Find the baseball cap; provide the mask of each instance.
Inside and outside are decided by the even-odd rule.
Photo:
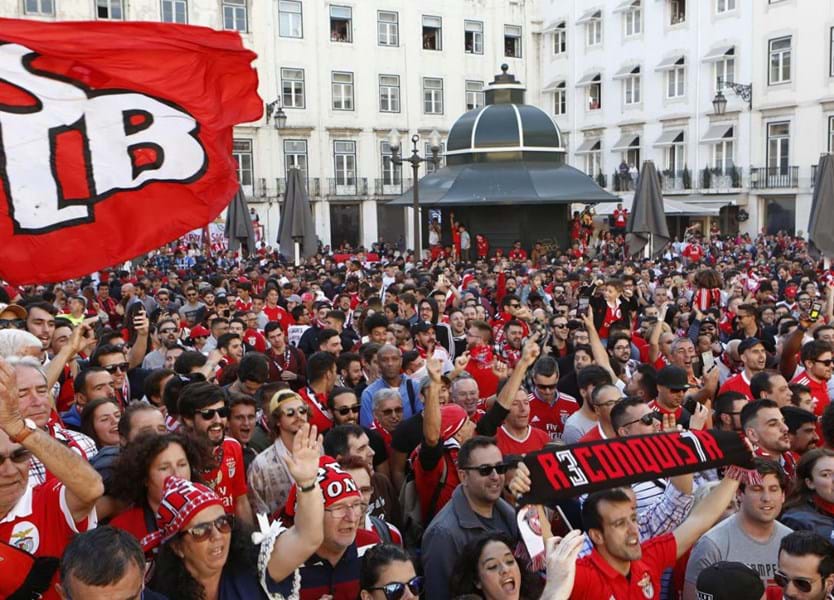
[[[739,562],[722,561],[713,564],[701,571],[697,579],[696,586],[698,600],[760,600],[765,590],[764,586],[758,574],[749,567]]]
[[[665,387],[674,390],[684,390],[689,389],[688,377],[685,370],[676,366],[671,365],[663,368],[659,371],[657,378],[657,385]]]
[[[288,302],[292,302],[298,304],[302,303],[302,299],[299,295],[295,294],[291,294],[287,299]]]
[[[420,333],[424,333],[430,331],[434,329],[434,325],[431,323],[423,321],[419,321],[411,326],[411,334],[414,335]]]
[[[0,303],[0,315],[4,312],[9,312],[13,313],[16,318],[21,319],[26,319],[28,314],[25,308],[17,304],[10,304]]]
[[[738,351],[739,355],[743,354],[745,351],[754,347],[757,345],[762,345],[763,347],[763,342],[757,338],[753,337],[748,337],[741,341],[738,347]]]
[[[209,337],[210,333],[208,329],[201,325],[197,325],[191,329],[190,334],[192,338],[201,337]]]

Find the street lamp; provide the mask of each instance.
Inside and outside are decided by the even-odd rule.
[[[269,123],[270,119],[273,118],[273,122],[275,129],[279,130],[284,128],[286,126],[287,116],[283,110],[280,97],[272,102],[266,104],[266,122]]]
[[[714,109],[716,115],[724,115],[726,108],[727,100],[723,93],[723,89],[730,89],[748,104],[748,108],[752,108],[752,84],[742,84],[726,81],[719,81],[718,90],[712,102]]]
[[[388,136],[388,141],[391,152],[391,160],[393,164],[400,165],[406,162],[410,163],[413,171],[413,227],[415,254],[416,260],[421,260],[420,220],[419,211],[419,196],[418,175],[420,163],[429,162],[437,166],[440,160],[441,136],[436,129],[432,131],[429,137],[431,157],[420,157],[417,145],[421,137],[416,134],[411,137],[413,147],[411,157],[403,158],[400,153],[401,147],[401,137],[397,129],[392,129]]]

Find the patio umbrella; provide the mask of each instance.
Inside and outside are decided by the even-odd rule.
[[[317,240],[310,206],[303,179],[299,169],[293,168],[289,172],[283,210],[282,212],[278,240],[281,254],[287,257],[293,257],[296,265],[300,264],[301,259],[315,254],[317,249]]]
[[[627,233],[626,240],[628,255],[633,256],[639,254],[648,246],[654,256],[659,256],[670,239],[663,203],[660,181],[654,163],[650,161],[645,161],[639,175],[631,212],[626,229]]]
[[[809,240],[809,246],[817,255],[821,254],[827,259],[831,259],[834,255],[834,160],[830,154],[822,155],[818,164],[808,228]]]
[[[244,193],[241,186],[237,192],[228,207],[225,229],[225,235],[229,241],[229,249],[233,251],[237,250],[241,243],[245,244],[248,254],[255,252],[255,245],[256,241],[255,234]]]

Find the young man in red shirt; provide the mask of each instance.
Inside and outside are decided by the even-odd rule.
[[[827,384],[832,375],[832,365],[834,361],[831,345],[824,341],[813,340],[805,344],[802,348],[800,358],[805,371],[794,377],[791,383],[797,383],[807,386],[810,390],[812,397],[816,400],[815,413],[817,417],[821,415],[830,402]]]
[[[565,424],[570,416],[580,409],[580,405],[573,396],[560,392],[557,388],[559,377],[558,363],[553,357],[545,356],[536,361],[532,373],[532,388],[528,397],[530,408],[530,425],[545,432],[551,441],[561,439]]]
[[[727,379],[718,391],[719,395],[728,391],[734,391],[743,393],[751,402],[754,398],[751,390],[750,383],[754,375],[764,370],[766,365],[767,355],[763,342],[755,338],[746,338],[739,343],[738,350],[738,354],[744,366],[743,370],[739,373]]]

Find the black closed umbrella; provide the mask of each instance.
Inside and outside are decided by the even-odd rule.
[[[821,156],[817,168],[816,177],[808,229],[810,247],[817,255],[821,254],[826,258],[830,259],[834,254],[834,158],[829,153]]]
[[[240,187],[228,207],[225,229],[225,235],[229,241],[229,250],[236,251],[241,244],[245,245],[247,252],[251,254],[255,251],[255,245],[256,241],[254,228],[252,222],[247,206],[246,199],[242,187]]]
[[[310,205],[301,173],[299,169],[293,168],[289,170],[283,210],[281,216],[278,241],[281,254],[294,259],[295,264],[299,264],[301,259],[315,255],[318,245]]]
[[[654,257],[660,255],[670,239],[668,227],[666,220],[660,181],[653,161],[645,161],[639,175],[631,212],[626,229],[627,233],[626,238],[627,250],[630,257],[640,254],[649,243]]]

